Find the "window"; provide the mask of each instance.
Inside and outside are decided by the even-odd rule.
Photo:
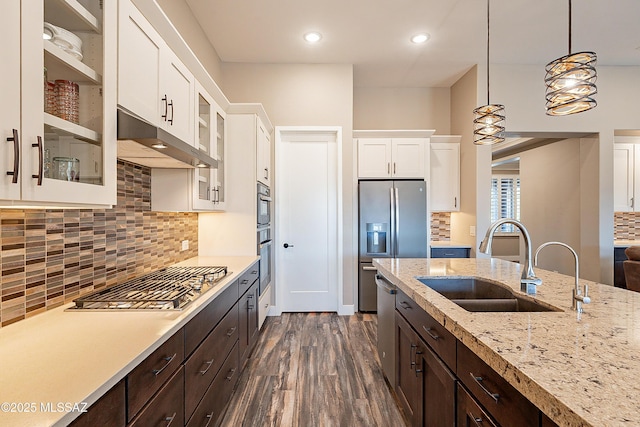
[[[520,180],[519,176],[513,175],[493,175],[491,189],[491,222],[504,218],[512,218],[520,221]],[[516,232],[514,224],[503,224],[498,231],[505,232]]]

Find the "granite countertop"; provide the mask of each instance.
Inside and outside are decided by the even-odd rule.
[[[75,311],[65,311],[73,302],[0,329],[0,425],[16,427],[23,426],[50,426],[66,425],[78,416],[79,412],[56,411],[58,403],[78,404],[78,409],[91,405],[214,299],[259,258],[250,256],[240,257],[196,257],[176,265],[226,265],[231,273],[183,311],[101,311],[97,312]]]
[[[457,242],[449,241],[431,241],[429,246],[436,248],[471,248],[471,245]]]
[[[592,303],[584,306],[584,313],[580,314],[571,310],[571,297],[575,278],[539,269],[535,272],[543,281],[534,299],[559,307],[563,312],[498,313],[476,313],[468,312],[415,279],[416,276],[479,276],[500,282],[519,292],[521,265],[497,259],[473,259],[374,259],[374,264],[383,275],[408,295],[556,423],[563,426],[630,426],[640,421],[640,383],[634,380],[640,370],[640,294],[606,285],[582,280],[581,285],[588,284]]]

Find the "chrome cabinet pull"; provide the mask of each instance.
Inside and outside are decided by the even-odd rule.
[[[500,397],[498,393],[493,393],[487,389],[483,383],[484,380],[483,377],[477,376],[470,372],[470,374],[472,378],[478,385],[482,390],[483,391],[497,403]]]
[[[166,416],[165,421],[168,421],[168,424],[167,422],[166,427],[169,427],[172,423],[176,417],[177,413],[175,411],[171,417],[167,417]]]
[[[481,424],[483,421],[482,417],[475,416],[470,412],[468,410],[467,415],[467,417],[473,421],[475,426],[477,427],[481,427]]]
[[[177,353],[175,353],[171,356],[167,356],[162,359],[168,362],[160,369],[155,369],[152,371],[155,376],[157,376],[161,374],[171,363],[173,360],[177,355]]]
[[[213,419],[214,412],[213,412],[209,414],[206,414],[205,418],[209,419],[208,420],[204,427],[208,427],[211,422]]]
[[[20,161],[19,160],[19,135],[17,129],[12,129],[13,137],[7,137],[7,142],[13,141],[14,145],[14,156],[13,171],[7,171],[7,175],[12,177],[12,183],[15,184],[18,182],[19,166]]]
[[[32,178],[37,179],[37,185],[40,186],[42,185],[44,160],[43,162],[43,146],[42,137],[38,135],[37,139],[37,143],[31,145],[33,146],[31,147],[38,148],[38,160],[39,158],[38,174],[32,175]]]
[[[247,307],[248,311],[253,310],[255,307],[255,305],[251,303],[253,301],[254,295],[252,294],[248,295],[247,296],[248,300],[248,304]]]
[[[203,370],[200,371],[201,375],[205,375],[211,367],[215,359],[211,359],[210,361],[204,362],[206,363],[204,364],[208,366]]]
[[[432,333],[433,329],[431,327],[427,328],[427,327],[423,325],[422,327],[429,336],[433,339],[437,341],[440,337],[440,336],[433,332]]]
[[[166,93],[163,98],[161,100],[164,104],[164,113],[161,117],[163,118],[165,122],[167,121],[168,111],[168,99]]]
[[[236,369],[237,368],[232,368],[229,372],[226,378],[224,379],[228,380],[231,380],[235,373]]]
[[[412,343],[411,345],[410,356],[410,365],[412,368],[416,365],[414,353],[415,352],[417,351],[417,345]]]
[[[235,332],[237,329],[237,327],[232,327],[232,328],[228,330],[226,334],[228,336],[226,337],[231,337]]]
[[[401,301],[399,304],[402,308],[407,309],[411,309],[412,307],[405,301]]]

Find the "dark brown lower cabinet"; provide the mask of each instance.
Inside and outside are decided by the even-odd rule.
[[[87,412],[83,414],[70,424],[71,427],[93,427],[97,426],[112,427],[125,427],[126,421],[125,381],[122,380],[116,384],[116,385],[89,408]]]
[[[184,417],[184,367],[180,366],[173,376],[160,390],[145,407],[140,413],[129,425],[131,427],[156,426],[184,426],[185,422]]]
[[[397,352],[396,393],[407,416],[413,426],[431,426],[436,427],[455,426],[456,416],[455,410],[456,396],[456,377],[402,317],[396,312],[396,336],[398,345]]]
[[[257,339],[259,331],[258,302],[258,280],[255,280],[254,282],[244,295],[240,297],[238,304],[239,322],[239,349],[240,365],[242,366],[249,356]]]
[[[488,415],[459,383],[457,386],[457,426],[460,427],[498,427]]]

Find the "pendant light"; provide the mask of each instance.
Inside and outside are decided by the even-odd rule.
[[[597,92],[596,82],[597,76],[595,67],[597,58],[595,52],[585,51],[571,54],[572,0],[569,0],[569,21],[568,54],[549,63],[545,66],[546,74],[545,78],[546,92],[546,114],[554,116],[570,115],[593,109],[598,103],[592,98]]]
[[[504,105],[490,103],[489,88],[490,77],[489,70],[490,8],[490,0],[487,0],[487,94],[487,105],[482,106],[474,109],[475,118],[473,122],[474,124],[474,144],[479,145],[491,145],[505,141],[503,134],[505,129],[504,124],[505,119],[504,110]]]

